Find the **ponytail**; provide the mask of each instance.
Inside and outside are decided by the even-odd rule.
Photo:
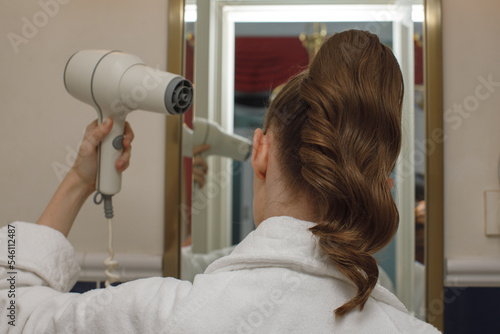
[[[291,79],[271,104],[266,120],[264,130],[272,129],[277,142],[280,165],[287,184],[292,191],[303,190],[310,198],[318,213],[317,225],[311,228],[311,232],[318,237],[320,246],[340,271],[356,285],[357,293],[351,300],[335,310],[336,316],[342,316],[358,306],[362,310],[378,280],[378,266],[373,254],[390,242],[397,230],[399,218],[387,179],[395,164],[401,146],[401,113],[403,93],[403,83],[399,66],[391,51],[380,43],[376,36],[367,32],[352,30],[334,35],[326,41],[313,60],[309,69]]]

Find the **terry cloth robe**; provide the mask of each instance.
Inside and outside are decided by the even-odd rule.
[[[435,328],[409,315],[401,302],[385,288],[377,285],[362,311],[355,309],[342,318],[335,318],[333,311],[354,296],[356,290],[352,283],[338,271],[318,246],[316,238],[308,229],[315,224],[289,217],[273,217],[263,222],[238,245],[231,254],[212,263],[204,273],[196,276],[193,283],[172,278],[157,277],[137,280],[114,287],[93,290],[83,294],[67,293],[77,279],[79,270],[72,246],[61,233],[48,227],[27,223],[16,222],[16,257],[15,298],[8,298],[10,276],[7,264],[7,227],[0,229],[0,333],[170,333],[366,333],[439,333]],[[8,324],[8,306],[15,299],[15,327]]]

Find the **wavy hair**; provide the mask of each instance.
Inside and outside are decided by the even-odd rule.
[[[353,298],[334,311],[337,316],[342,316],[358,306],[361,311],[378,280],[378,266],[373,254],[390,242],[398,228],[399,214],[391,193],[388,178],[395,165],[401,146],[401,116],[404,87],[402,75],[398,63],[391,50],[380,42],[377,36],[365,31],[350,30],[333,35],[325,41],[307,70],[292,78],[271,103],[264,125],[264,132],[271,130],[277,146],[277,154],[285,184],[291,191],[305,191],[318,214],[317,224],[309,230],[319,238],[319,245],[341,272],[355,284],[357,292]]]

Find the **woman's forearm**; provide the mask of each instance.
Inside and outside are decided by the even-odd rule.
[[[86,184],[81,182],[81,180],[72,168],[66,176],[53,196],[45,210],[37,222],[36,224],[48,226],[61,232],[67,237],[77,215],[83,204],[93,191],[93,188]]]

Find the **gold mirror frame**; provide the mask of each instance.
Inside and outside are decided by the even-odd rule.
[[[432,152],[426,152],[426,163],[425,196],[427,204],[425,258],[426,264],[426,285],[425,300],[427,321],[442,331],[444,326],[443,315],[444,311],[443,296],[444,271],[443,224],[444,213],[443,208],[443,162],[442,65],[442,21],[441,0],[424,0],[425,19],[424,24],[424,55],[426,142],[431,142],[435,145]],[[167,132],[165,179],[165,210],[163,272],[164,276],[180,278],[180,236],[181,178],[182,165],[181,152],[182,116],[168,117],[166,126]],[[168,50],[167,71],[175,73],[183,74],[184,38],[184,0],[168,0],[168,20],[167,24],[168,34]]]
[[[180,242],[181,238],[180,234],[181,214],[181,198],[182,144],[182,126],[183,116],[167,116],[166,127],[165,180],[164,230],[163,277],[180,277]],[[184,0],[168,0],[167,45],[167,71],[173,73],[183,75],[184,43]]]
[[[426,153],[425,189],[426,211],[425,261],[426,265],[425,297],[426,315],[426,320],[440,330],[444,331],[444,308],[443,297],[444,269],[444,249],[443,245],[444,235],[444,200],[443,169],[443,123],[442,34],[442,7],[441,0],[424,0],[425,17],[424,22],[424,72],[425,94],[426,143],[434,143],[433,150]]]

